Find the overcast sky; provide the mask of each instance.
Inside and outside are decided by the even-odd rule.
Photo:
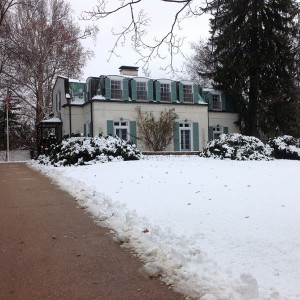
[[[95,22],[99,29],[99,33],[95,42],[91,39],[87,39],[83,41],[84,46],[95,52],[95,55],[88,63],[84,71],[83,79],[92,76],[119,74],[118,68],[122,65],[139,66],[139,75],[143,76],[142,67],[142,63],[135,64],[139,57],[130,46],[128,40],[124,47],[119,46],[118,51],[119,57],[112,57],[108,62],[109,54],[109,50],[113,47],[116,37],[112,35],[111,29],[114,28],[115,30],[129,24],[130,16],[130,12],[127,8],[125,12],[113,15],[106,19]],[[142,0],[137,10],[144,9],[152,21],[151,25],[147,28],[150,40],[154,36],[158,37],[168,32],[173,21],[174,16],[174,12],[180,9],[181,5],[172,3],[167,3],[160,0]],[[185,20],[182,24],[183,30],[180,31],[180,35],[186,37],[183,49],[187,55],[193,54],[190,48],[190,42],[196,42],[209,36],[209,27],[208,22],[209,16],[206,15],[201,17]],[[74,17],[82,28],[92,22],[80,21],[78,19],[82,11],[92,10],[92,7],[97,4],[97,0],[68,0],[74,12]],[[161,70],[161,66],[165,66],[169,64],[169,55],[163,60],[157,59],[151,62],[150,69],[150,77],[161,78],[169,78],[172,76],[165,71]],[[176,58],[176,65],[179,69],[185,60],[179,54]],[[119,0],[109,0],[109,5],[118,4]],[[194,0],[195,4],[201,4],[202,0]]]

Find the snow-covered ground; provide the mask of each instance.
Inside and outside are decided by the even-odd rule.
[[[300,299],[300,198],[299,194],[300,176],[300,161],[277,160],[271,161],[236,161],[174,156],[175,157],[152,157],[138,161],[122,161],[74,167],[49,167],[32,163],[33,167],[37,168],[49,176],[64,189],[68,191],[78,199],[79,204],[92,213],[99,224],[108,226],[115,231],[115,239],[125,246],[133,247],[145,263],[145,272],[151,275],[158,275],[167,283],[190,296],[204,300],[247,299]]]

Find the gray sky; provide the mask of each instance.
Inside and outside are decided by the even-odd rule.
[[[111,29],[118,30],[128,23],[130,19],[130,13],[129,10],[113,15],[106,19],[95,22],[99,28],[99,33],[95,42],[91,39],[87,39],[83,41],[83,45],[93,51],[95,55],[88,63],[84,71],[83,80],[90,76],[98,76],[102,74],[119,74],[118,68],[122,65],[139,66],[139,75],[143,76],[142,67],[142,63],[135,64],[139,57],[130,46],[129,36],[124,47],[119,46],[117,50],[119,57],[114,56],[108,61],[109,55],[109,51],[113,46],[117,38],[112,35]],[[147,29],[149,39],[153,39],[154,36],[158,38],[168,32],[173,21],[174,14],[181,6],[178,4],[166,3],[159,0],[145,0],[140,3],[139,9],[144,9],[152,21],[150,25]],[[178,33],[186,38],[182,49],[186,55],[192,54],[190,47],[190,42],[196,42],[201,38],[207,38],[209,34],[208,15],[200,17],[184,20],[181,25],[183,29]],[[164,60],[158,59],[153,60],[150,65],[150,77],[163,78],[169,78],[172,76],[160,68],[169,65],[169,55],[168,54]],[[68,0],[74,12],[74,17],[76,21],[83,10],[91,10],[94,5],[97,4],[97,0]],[[179,55],[175,59],[178,69],[183,65],[184,58]],[[82,29],[91,22],[82,21],[78,21]],[[108,0],[109,4],[114,5],[120,2],[117,0]],[[202,0],[194,0],[194,3],[201,5]]]

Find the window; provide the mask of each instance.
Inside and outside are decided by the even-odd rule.
[[[170,102],[171,98],[170,89],[170,84],[161,84],[160,87],[161,97],[161,101],[165,101]]]
[[[220,110],[222,109],[221,104],[221,98],[219,94],[213,94],[213,110]]]
[[[59,91],[56,95],[56,110],[58,113],[61,109],[61,91]]]
[[[129,122],[127,121],[121,120],[117,120],[115,121],[114,122],[114,135],[119,137],[120,138],[124,140],[128,140],[129,134]]]
[[[185,121],[179,123],[180,139],[180,151],[191,151],[192,147],[192,139],[191,141],[192,131],[191,122]]]
[[[193,103],[193,96],[192,85],[183,85],[183,92],[184,102],[191,103]]]
[[[111,80],[111,99],[115,99],[122,100],[122,82],[119,80]]]
[[[146,82],[137,82],[136,89],[137,87],[137,100],[147,100],[147,91]]]
[[[223,127],[218,124],[219,125],[214,126],[213,129],[213,139],[215,139],[219,138],[222,133],[223,135]]]

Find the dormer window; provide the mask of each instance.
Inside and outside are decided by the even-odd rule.
[[[161,101],[169,102],[171,101],[170,84],[167,84],[163,83],[160,85],[160,89]]]
[[[147,86],[146,82],[141,82],[137,81],[136,85],[137,99],[138,100],[146,100],[148,99],[147,90]]]
[[[213,110],[222,110],[221,99],[221,95],[219,94],[213,94],[212,101],[213,99]]]
[[[184,102],[189,103],[193,103],[193,92],[192,85],[183,85],[183,92]]]
[[[122,82],[119,80],[111,80],[111,99],[123,100],[122,99]]]

